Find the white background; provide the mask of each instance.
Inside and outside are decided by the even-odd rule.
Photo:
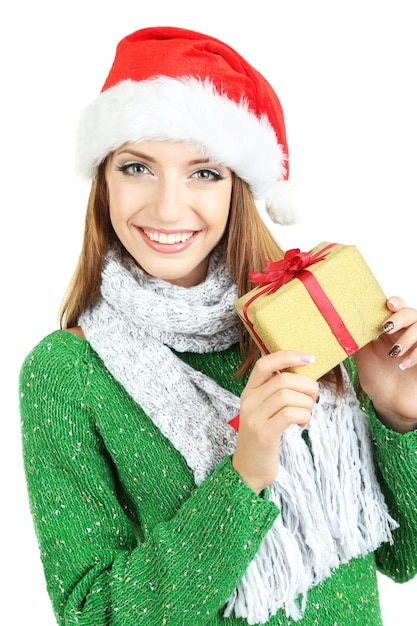
[[[55,625],[46,592],[27,503],[21,457],[17,385],[18,372],[23,359],[34,344],[57,327],[57,311],[76,262],[81,242],[87,187],[73,176],[73,155],[76,126],[80,110],[99,93],[112,61],[116,44],[125,35],[139,28],[155,25],[175,25],[206,32],[231,44],[269,79],[280,96],[286,113],[292,179],[300,182],[298,204],[308,212],[300,226],[275,229],[283,247],[299,247],[306,250],[325,240],[357,245],[388,295],[398,293],[417,306],[414,258],[417,168],[416,79],[417,44],[415,11],[413,1],[348,1],[212,0],[207,3],[177,0],[152,2],[92,0],[67,2],[25,0],[14,3],[3,3],[0,16],[1,102],[1,152],[2,226],[1,267],[3,350],[1,383],[3,407],[2,484],[2,623]],[[417,593],[417,581],[398,586],[380,576],[382,601],[386,626],[415,624],[413,596]]]

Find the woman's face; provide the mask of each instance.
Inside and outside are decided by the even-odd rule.
[[[232,173],[227,167],[209,161],[201,151],[184,142],[146,141],[125,144],[110,156],[106,169],[106,178],[109,194],[110,219],[114,229],[122,244],[144,271],[150,275],[184,287],[195,286],[206,277],[210,253],[220,240],[225,230],[228,218],[232,187]]]

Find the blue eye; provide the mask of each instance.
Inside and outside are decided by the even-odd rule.
[[[135,176],[147,173],[149,170],[147,166],[140,162],[128,162],[116,168],[121,172],[131,176]]]

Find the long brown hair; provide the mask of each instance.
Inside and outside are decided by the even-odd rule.
[[[106,251],[111,246],[118,246],[122,255],[129,255],[115,234],[110,220],[108,202],[108,191],[105,177],[106,161],[99,166],[96,178],[92,185],[87,207],[82,248],[76,268],[60,309],[60,328],[69,328],[78,324],[79,317],[88,306],[92,304],[99,292],[103,262]],[[225,235],[226,242],[226,262],[230,275],[237,285],[239,298],[255,286],[250,282],[250,272],[260,272],[264,267],[267,260],[280,260],[285,254],[266,226],[261,216],[247,184],[234,174],[229,217]],[[260,354],[258,346],[249,335],[241,322],[239,322],[242,363],[238,375],[246,375]],[[340,368],[335,368],[325,379],[335,381],[339,388],[341,379]]]
[[[118,242],[116,235],[111,224],[108,207],[108,195],[105,177],[105,170],[106,164],[102,163],[99,167],[97,175],[91,187],[86,214],[82,247],[76,268],[62,303],[59,318],[61,328],[70,328],[77,325],[80,316],[94,300],[99,290],[104,256],[109,246]]]

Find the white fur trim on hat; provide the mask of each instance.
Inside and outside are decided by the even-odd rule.
[[[210,81],[202,81],[189,76],[178,79],[164,76],[138,82],[125,80],[101,93],[83,112],[79,124],[76,151],[76,171],[83,178],[94,178],[99,164],[113,151],[128,142],[137,142],[147,140],[171,140],[192,142],[202,147],[211,159],[228,167],[247,182],[256,200],[264,198],[280,178],[284,179],[286,172],[286,156],[266,116],[257,117],[249,108],[245,100],[237,103],[226,96],[218,93]]]
[[[274,183],[265,196],[265,208],[267,213],[273,222],[283,225],[292,225],[301,220],[304,216],[304,212],[300,209],[299,205],[294,203],[294,192],[297,186],[296,184],[287,180],[282,180]]]

